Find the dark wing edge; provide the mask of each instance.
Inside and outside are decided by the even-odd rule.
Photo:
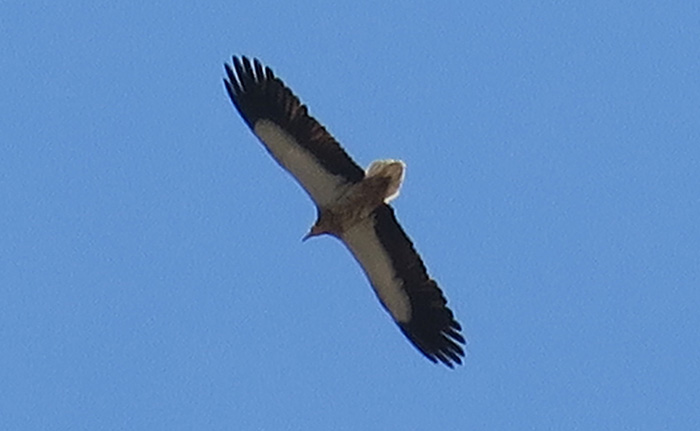
[[[402,332],[422,354],[435,363],[439,361],[452,369],[455,364],[461,364],[465,353],[462,346],[466,341],[460,333],[462,327],[455,319],[453,313],[447,306],[447,301],[437,283],[428,276],[425,266],[410,240],[396,219],[393,208],[387,204],[383,204],[374,211],[375,221],[375,231],[381,243],[388,251],[397,275],[402,280],[412,308],[412,314],[409,322],[397,322]]]
[[[308,110],[284,83],[276,77],[270,67],[265,67],[255,58],[252,63],[244,55],[240,58],[233,56],[233,68],[228,64],[224,64],[227,76],[224,80],[225,87],[234,105],[247,124],[253,131],[257,120],[266,119],[276,124],[292,136],[300,146],[312,153],[323,167],[334,175],[339,175],[354,183],[364,179],[364,172],[348,155],[328,131],[316,120],[308,114]]]

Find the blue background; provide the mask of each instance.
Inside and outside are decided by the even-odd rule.
[[[700,10],[696,2],[368,2],[226,2],[0,2],[0,420],[2,429],[325,430],[394,429],[697,430],[700,380],[700,292]],[[299,241],[316,217],[313,205],[298,185],[274,163],[235,112],[222,86],[223,64],[233,54],[256,56],[276,71],[363,167],[378,158],[400,158],[407,163],[406,182],[395,205],[399,218],[449,299],[469,339],[469,357],[456,371],[429,363],[407,342],[379,304],[359,267],[340,243],[330,238]]]

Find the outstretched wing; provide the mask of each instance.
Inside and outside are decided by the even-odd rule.
[[[448,307],[447,302],[436,282],[430,278],[420,257],[415,250],[411,241],[396,220],[393,209],[388,205],[382,204],[365,220],[346,231],[341,238],[364,270],[382,304],[391,315],[407,338],[429,359],[434,362],[439,361],[452,368],[454,363],[461,364],[464,351],[461,345],[465,343],[465,339],[460,333],[461,327]]]
[[[263,67],[258,60],[254,59],[253,64],[245,57],[233,57],[233,68],[227,64],[225,66],[227,77],[224,81],[228,93],[234,105],[247,124],[279,164],[292,174],[317,204],[322,206],[333,201],[351,185],[364,179],[364,172],[347,154],[325,128],[309,115],[307,109],[284,83],[274,75],[269,67]]]

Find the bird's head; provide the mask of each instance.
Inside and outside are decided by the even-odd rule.
[[[312,226],[310,230],[302,239],[302,241],[305,241],[312,237],[321,235],[325,233],[328,233],[317,223]]]
[[[335,235],[334,223],[334,219],[331,213],[324,211],[319,211],[317,220],[310,230],[302,239],[303,242],[312,237],[319,236],[325,234]]]

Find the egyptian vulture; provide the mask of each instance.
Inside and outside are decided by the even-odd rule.
[[[450,367],[462,363],[464,338],[460,333],[461,329],[436,282],[428,276],[424,264],[398,222],[389,201],[397,196],[404,174],[404,163],[397,160],[382,160],[373,162],[365,173],[347,154],[326,129],[309,114],[307,108],[273,72],[255,59],[252,63],[245,57],[233,57],[233,66],[226,64],[225,88],[239,114],[275,160],[296,179],[316,204],[318,219],[304,239],[327,233],[343,242],[363,269],[381,303],[413,345],[432,362],[440,362]]]

